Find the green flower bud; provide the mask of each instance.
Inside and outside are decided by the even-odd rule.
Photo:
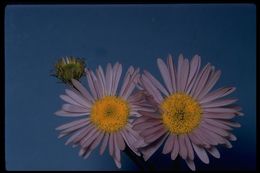
[[[74,79],[79,80],[84,74],[85,64],[84,60],[80,58],[76,58],[71,56],[72,57],[67,57],[59,59],[57,63],[55,65],[55,74],[52,75],[56,77],[60,80],[65,83],[71,83],[71,79]]]

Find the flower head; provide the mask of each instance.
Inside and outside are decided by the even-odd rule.
[[[61,110],[54,113],[59,116],[70,117],[80,117],[82,118],[57,127],[57,130],[60,130],[60,137],[71,135],[65,144],[71,144],[74,146],[80,146],[79,155],[87,158],[94,149],[100,144],[100,154],[103,154],[107,146],[108,146],[110,154],[119,168],[121,167],[120,151],[125,149],[126,145],[136,154],[140,156],[140,152],[136,148],[146,145],[143,140],[132,128],[132,122],[134,118],[141,116],[138,111],[144,110],[145,102],[140,96],[141,92],[134,92],[136,84],[140,76],[139,69],[135,69],[131,66],[125,74],[120,91],[118,88],[122,71],[122,64],[117,63],[112,67],[111,63],[107,65],[106,72],[99,66],[95,74],[91,69],[86,69],[86,73],[89,89],[85,88],[79,81],[72,79],[73,88],[65,90],[66,94],[59,97],[67,103],[63,105]]]
[[[196,54],[190,62],[181,55],[179,56],[177,68],[174,64],[170,54],[167,60],[167,64],[161,59],[157,60],[158,66],[165,85],[162,84],[153,76],[149,72],[145,71],[141,78],[141,86],[145,89],[149,96],[147,100],[155,108],[153,112],[139,111],[143,116],[136,119],[133,123],[133,129],[139,131],[145,142],[151,144],[141,148],[144,159],[148,160],[157,149],[164,143],[163,154],[171,153],[171,159],[175,160],[178,155],[185,160],[190,169],[195,170],[194,158],[196,154],[202,162],[208,164],[209,160],[207,152],[216,158],[220,158],[220,154],[216,146],[222,144],[229,148],[233,147],[230,142],[236,140],[235,135],[231,133],[232,127],[240,127],[240,124],[230,120],[237,115],[243,115],[239,106],[233,105],[238,99],[223,98],[235,91],[235,87],[225,87],[211,91],[218,80],[221,74],[220,70],[215,71],[215,67],[208,63],[202,70],[200,70],[201,58]]]
[[[55,65],[55,72],[54,76],[61,80],[62,82],[67,83],[71,83],[72,78],[73,79],[75,79],[79,80],[84,74],[85,63],[83,59],[72,57],[66,57],[58,60],[58,61]]]

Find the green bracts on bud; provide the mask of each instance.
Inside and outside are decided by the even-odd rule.
[[[84,60],[80,58],[70,57],[66,57],[58,60],[58,61],[55,65],[55,72],[54,76],[61,80],[62,82],[67,83],[71,83],[71,79],[74,79],[79,80],[84,74],[85,64]]]

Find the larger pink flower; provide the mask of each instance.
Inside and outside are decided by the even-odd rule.
[[[103,69],[99,66],[95,73],[90,70],[86,70],[87,81],[88,81],[90,92],[77,80],[72,79],[73,89],[65,89],[66,95],[60,95],[61,99],[68,103],[63,105],[61,110],[55,113],[57,115],[67,117],[82,117],[79,119],[60,126],[55,129],[60,130],[60,137],[71,135],[65,144],[71,144],[74,146],[80,146],[79,155],[87,158],[94,149],[100,144],[100,154],[103,154],[107,146],[109,148],[109,152],[118,167],[121,167],[120,151],[125,149],[127,144],[131,150],[140,156],[139,152],[136,148],[145,145],[142,138],[132,129],[131,123],[135,117],[141,116],[138,112],[140,110],[144,110],[141,94],[132,94],[136,86],[136,82],[140,76],[139,69],[135,69],[131,66],[126,73],[120,91],[118,88],[122,71],[122,64],[116,63],[113,67],[108,63],[105,74]]]
[[[190,62],[180,54],[177,68],[174,64],[171,56],[169,55],[166,65],[161,58],[157,60],[158,66],[165,85],[163,85],[155,78],[149,72],[145,71],[141,78],[141,82],[142,86],[149,95],[148,99],[157,110],[153,113],[144,111],[139,111],[143,116],[134,121],[134,130],[138,130],[146,143],[151,144],[142,148],[143,157],[147,161],[157,149],[164,143],[163,154],[171,153],[171,159],[175,160],[178,155],[185,160],[190,169],[195,170],[194,158],[195,154],[199,157],[202,162],[208,164],[209,160],[207,152],[219,159],[220,154],[216,146],[222,144],[229,148],[233,147],[229,141],[235,141],[236,137],[231,133],[232,127],[240,127],[240,124],[229,120],[238,115],[243,115],[239,112],[241,108],[233,104],[238,100],[224,97],[235,91],[235,87],[225,87],[212,91],[211,90],[218,80],[220,76],[221,72],[208,63],[202,70],[200,70],[201,58],[196,54]]]

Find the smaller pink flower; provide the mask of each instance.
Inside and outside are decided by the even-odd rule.
[[[112,67],[111,63],[107,65],[106,72],[105,73],[100,65],[96,71],[96,73],[90,70],[86,70],[86,74],[89,90],[82,85],[79,81],[72,79],[73,88],[65,90],[66,94],[59,97],[66,102],[62,107],[61,110],[54,113],[59,116],[76,118],[80,117],[81,118],[55,128],[60,131],[59,138],[65,136],[71,135],[66,142],[66,145],[71,144],[75,147],[78,146],[80,147],[79,155],[87,158],[94,149],[100,145],[100,154],[103,154],[106,148],[110,149],[108,153],[112,156],[117,167],[121,169],[121,162],[120,151],[123,151],[127,145],[134,153],[140,156],[140,153],[137,148],[145,145],[143,139],[139,136],[137,132],[132,129],[132,122],[135,117],[142,116],[137,112],[143,110],[143,103],[142,98],[138,92],[133,95],[139,75],[139,69],[135,69],[131,66],[125,74],[120,91],[118,88],[122,71],[122,64],[117,63]]]

